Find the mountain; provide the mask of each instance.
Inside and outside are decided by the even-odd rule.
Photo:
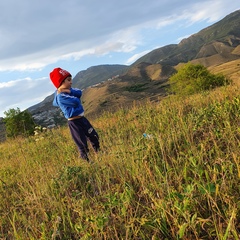
[[[173,44],[162,47],[154,50],[142,57],[137,60],[133,65],[143,62],[153,63],[161,63],[161,64],[174,66],[182,62],[186,62],[198,59],[199,62],[205,62],[207,66],[222,63],[239,58],[240,38],[240,9],[239,11],[234,12],[218,22],[183,40],[178,44]],[[205,61],[212,57],[215,56],[216,61]],[[236,47],[238,50],[234,51]]]
[[[114,76],[119,75],[125,73],[128,67],[125,65],[98,65],[100,66],[95,66],[91,67],[86,70],[81,71],[73,78],[74,87],[82,89],[86,88],[99,83],[107,80],[108,79],[113,77]]]
[[[236,68],[239,72],[240,60],[240,9],[227,16],[218,22],[181,41],[179,44],[172,44],[154,50],[140,58],[130,66],[120,65],[106,65],[94,66],[78,73],[73,79],[73,87],[77,87],[84,89],[82,100],[87,115],[93,117],[97,117],[105,111],[114,111],[120,107],[126,107],[130,106],[135,102],[140,102],[147,99],[157,101],[166,96],[166,88],[168,85],[168,79],[176,70],[180,65],[189,62],[202,64],[210,69],[214,73],[222,72],[231,77],[237,78]],[[66,122],[61,115],[59,109],[52,107],[52,102],[53,96],[51,95],[42,102],[28,109],[35,119],[38,124],[47,125],[63,124]]]
[[[118,75],[109,80],[90,87],[86,89],[83,93],[82,99],[87,116],[94,118],[98,116],[105,111],[116,111],[116,109],[130,107],[133,103],[137,103],[149,99],[152,101],[157,101],[161,98],[166,97],[166,88],[168,85],[168,77],[177,71],[172,66],[164,66],[160,64],[152,64],[143,62],[129,68],[125,74]]]

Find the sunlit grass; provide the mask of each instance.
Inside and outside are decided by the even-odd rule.
[[[94,163],[90,164],[80,159],[67,127],[56,129],[46,132],[36,142],[36,136],[26,139],[8,140],[0,145],[0,239],[142,239],[240,239],[240,203],[239,199],[240,173],[240,90],[234,85],[186,98],[169,97],[157,103],[148,102],[128,109],[123,108],[114,114],[107,113],[92,122],[99,133],[102,151],[97,155],[91,150],[90,157]],[[144,138],[143,133],[149,134],[151,138]]]

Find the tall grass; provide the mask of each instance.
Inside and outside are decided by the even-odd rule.
[[[148,239],[240,239],[240,203],[239,199],[240,183],[240,91],[237,87],[230,86],[187,98],[169,97],[157,103],[148,102],[128,109],[123,108],[114,114],[106,113],[93,122],[100,135],[102,151],[97,155],[91,152],[90,157],[94,163],[90,164],[81,160],[66,127],[46,132],[37,142],[35,138],[9,140],[0,145],[0,239]],[[143,133],[149,134],[150,138],[144,138]]]

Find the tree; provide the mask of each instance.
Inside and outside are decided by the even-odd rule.
[[[4,120],[6,129],[6,133],[7,137],[15,137],[20,135],[23,136],[28,136],[33,134],[34,132],[35,124],[33,119],[30,113],[26,110],[22,112],[21,112],[19,108],[15,109],[8,109],[10,110],[4,112],[5,116]]]
[[[225,77],[224,75],[220,74],[212,74],[207,68],[202,65],[198,64],[195,65],[190,63],[188,63],[182,67],[177,73],[170,77],[169,82],[170,80],[170,92],[180,95],[188,95],[200,92],[206,90],[208,90],[213,89],[217,87],[226,85],[230,83],[230,80]]]

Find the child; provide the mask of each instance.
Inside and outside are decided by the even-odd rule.
[[[63,69],[59,68],[55,68],[50,74],[50,78],[52,82],[57,89],[54,95],[53,106],[60,107],[66,119],[68,119],[68,124],[72,137],[78,148],[80,152],[80,156],[85,160],[89,161],[88,156],[89,149],[88,148],[87,139],[89,139],[92,146],[96,153],[100,148],[98,134],[88,120],[84,116],[84,110],[80,100],[80,98],[82,95],[82,90],[71,87],[72,83],[72,78],[71,74],[67,71]]]

